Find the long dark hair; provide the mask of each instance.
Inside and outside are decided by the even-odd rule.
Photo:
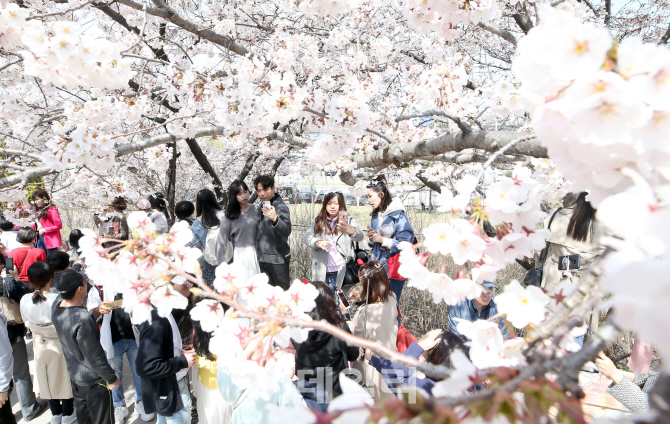
[[[199,321],[192,321],[194,331],[193,332],[193,339],[192,341],[194,349],[198,355],[206,358],[211,361],[215,361],[216,359],[209,349],[210,339],[211,341],[212,334],[203,330],[202,329]]]
[[[390,283],[387,271],[383,264],[378,261],[370,261],[359,267],[359,277],[362,287],[361,299],[369,304],[380,303],[385,303],[393,292]],[[368,284],[370,291],[368,300]]]
[[[328,213],[326,209],[327,205],[333,198],[337,197],[339,205],[339,211],[346,211],[346,207],[344,195],[338,192],[329,192],[324,197],[323,202],[321,210],[317,216],[315,220],[315,227],[314,234],[338,234],[338,230],[336,226],[334,230],[330,227],[327,221],[328,217]]]
[[[40,189],[33,192],[31,197],[34,203],[36,198],[44,199],[45,203],[42,208],[38,208],[36,204],[33,203],[34,208],[37,218],[40,219],[44,218],[46,215],[46,211],[52,206],[50,196],[46,190]]]
[[[167,205],[167,203],[162,193],[155,193],[148,196],[148,200],[152,208],[158,210],[165,215],[166,219],[170,220],[170,214]]]
[[[467,354],[467,349],[462,339],[454,333],[444,330],[443,329],[438,337],[440,340],[438,344],[426,352],[426,361],[432,363],[432,364],[443,365],[449,368],[453,368],[450,357],[451,354],[454,350],[459,349]]]
[[[341,326],[345,320],[338,314],[337,306],[334,293],[326,283],[319,281],[315,281],[310,284],[315,286],[319,293],[319,294],[315,300],[316,306],[308,315],[314,320],[325,320],[329,323],[335,326]]]
[[[78,250],[79,248],[79,241],[84,235],[80,229],[74,229],[70,232],[69,237],[69,242],[71,247]]]
[[[221,208],[218,203],[215,195],[210,189],[202,189],[197,193],[196,200],[196,214],[205,228],[212,228],[220,225],[220,221],[217,215]]]
[[[241,214],[241,207],[236,197],[242,190],[249,192],[249,188],[245,182],[241,180],[234,180],[230,185],[228,189],[228,203],[226,208],[225,217],[231,220],[234,220],[239,218]]]
[[[592,239],[596,222],[595,218],[596,210],[592,206],[589,201],[586,200],[587,192],[581,192],[574,203],[566,208],[573,210],[567,229],[567,235],[572,237],[575,241],[585,242],[588,237]]]
[[[392,197],[390,192],[387,187],[385,178],[383,176],[379,176],[372,180],[371,180],[368,186],[368,189],[373,191],[379,195],[381,199],[381,202],[379,206],[373,210],[373,214],[384,213],[392,201]]]

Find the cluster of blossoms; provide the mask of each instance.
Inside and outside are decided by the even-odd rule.
[[[313,309],[318,292],[314,286],[296,280],[288,291],[269,285],[267,276],[263,273],[247,279],[242,266],[224,264],[217,267],[214,285],[217,293],[232,306],[226,312],[218,300],[206,299],[198,303],[191,311],[191,319],[199,321],[203,330],[214,333],[209,348],[219,358],[218,363],[221,368],[229,370],[236,385],[243,388],[256,384],[264,396],[268,397],[279,389],[278,382],[281,375],[290,376],[294,366],[294,356],[279,348],[287,348],[291,339],[301,342],[307,337],[308,330],[289,325],[288,321],[312,321],[307,313]],[[174,310],[187,308],[187,298],[174,288],[196,278],[192,276],[200,273],[199,258],[203,255],[198,248],[187,247],[193,236],[188,223],[180,220],[167,234],[158,234],[152,220],[143,212],[134,212],[128,215],[128,224],[134,237],[125,242],[114,259],[110,259],[110,248],[103,247],[104,240],[87,229],[79,243],[83,258],[85,258],[89,275],[95,275],[95,284],[103,287],[104,293],[111,298],[121,292],[124,298],[123,309],[130,314],[134,324],[150,321],[153,308],[163,318]]]
[[[102,89],[117,89],[125,87],[134,73],[131,68],[132,60],[123,58],[119,46],[104,38],[95,39],[83,35],[83,28],[78,23],[69,21],[57,21],[47,26],[38,20],[32,20],[21,28],[22,34],[19,41],[29,49],[20,52],[24,59],[24,67],[26,74],[40,78],[46,83],[73,88],[83,86]]]
[[[497,17],[499,10],[496,0],[453,0],[447,1],[433,0],[429,1],[409,0],[405,7],[405,14],[410,22],[418,31],[428,32],[434,31],[446,39],[450,40],[455,38],[460,34],[457,28],[458,24],[464,23],[475,25],[482,21],[487,22]]]
[[[53,123],[51,129],[56,135],[45,143],[46,150],[41,153],[42,160],[44,164],[58,170],[62,170],[77,166],[88,166],[98,169],[107,169],[115,164],[115,146],[126,141],[123,137],[113,137],[110,133],[111,129],[128,120],[138,119],[147,108],[147,100],[146,96],[130,99],[119,99],[109,96],[102,96],[97,99],[86,102],[84,107],[78,107],[72,103],[65,103],[64,108],[65,120]]]
[[[614,236],[600,241],[616,250],[605,257],[606,273],[600,289],[612,294],[611,304],[615,305],[613,319],[623,328],[634,330],[646,341],[658,344],[662,352],[670,352],[670,343],[662,330],[670,323],[653,305],[668,291],[665,276],[670,270],[670,235],[665,224],[670,216],[670,167],[670,145],[665,141],[670,127],[670,83],[667,77],[670,73],[670,52],[662,46],[647,44],[636,38],[628,38],[619,44],[615,42],[605,28],[582,22],[570,14],[541,7],[541,24],[533,29],[518,45],[519,56],[514,60],[513,67],[524,88],[533,94],[534,107],[531,111],[534,129],[565,176],[573,181],[577,190],[589,190],[589,199],[597,209],[597,220],[611,231]]]

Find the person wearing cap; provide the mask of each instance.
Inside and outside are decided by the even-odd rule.
[[[472,299],[467,299],[456,305],[449,306],[448,313],[449,331],[457,335],[466,342],[470,340],[458,331],[457,327],[459,320],[466,320],[472,322],[479,320],[487,320],[498,313],[497,306],[491,295],[484,291],[476,298]],[[504,318],[499,321],[499,327],[503,333],[503,338],[508,338],[507,332],[504,326]],[[491,282],[485,281],[483,285],[487,288],[495,290],[496,286]]]
[[[114,423],[114,411],[111,391],[121,384],[115,372],[108,363],[105,352],[100,343],[100,331],[93,317],[82,304],[87,292],[87,286],[85,278],[75,270],[65,269],[54,283],[60,296],[54,301],[52,312],[52,320],[62,346],[70,377],[76,414],[80,423],[105,424]]]

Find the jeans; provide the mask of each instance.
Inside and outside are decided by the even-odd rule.
[[[141,382],[141,378],[136,374],[135,364],[138,352],[138,347],[135,339],[123,339],[113,344],[114,352],[114,358],[108,360],[109,365],[113,368],[117,377],[121,383],[117,388],[112,390],[114,407],[125,406],[125,401],[122,381],[123,367],[123,354],[125,353],[128,359],[129,364],[133,379],[135,391],[135,400],[136,404],[142,401]]]
[[[12,345],[13,357],[14,361],[13,368],[13,379],[15,383],[15,387],[21,408],[23,416],[32,419],[40,407],[36,399],[29,369],[28,355],[25,341],[22,336],[20,340]]]
[[[179,391],[184,407],[184,408],[176,412],[170,417],[161,416],[159,413],[157,416],[157,424],[189,424],[191,417],[191,398],[189,388],[188,377],[185,377],[178,381]]]
[[[339,298],[337,294],[336,290],[337,272],[333,273],[327,273],[326,276],[326,282],[332,291],[335,296],[336,304],[339,305]]]
[[[394,293],[396,297],[397,302],[399,303],[402,291],[403,291],[405,280],[390,279],[390,284]]]

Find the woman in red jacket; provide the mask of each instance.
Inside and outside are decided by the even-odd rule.
[[[37,190],[32,195],[33,203],[35,210],[37,221],[36,228],[40,235],[37,246],[45,251],[47,255],[56,250],[62,245],[62,241],[60,231],[62,228],[62,224],[57,207],[51,203],[50,196],[46,190]]]

